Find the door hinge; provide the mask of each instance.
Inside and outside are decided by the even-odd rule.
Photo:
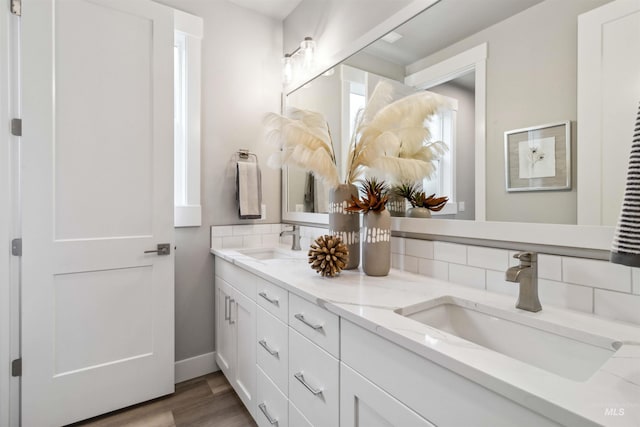
[[[22,239],[20,238],[16,238],[18,239],[13,239],[11,243],[11,251],[13,256],[22,256]]]
[[[21,16],[21,0],[11,0],[10,5],[10,9],[11,13],[17,16]]]
[[[11,120],[11,134],[15,136],[22,136],[22,119],[15,118]]]
[[[14,359],[11,364],[11,375],[14,377],[18,377],[22,376],[22,360],[23,359],[19,358],[18,359]]]

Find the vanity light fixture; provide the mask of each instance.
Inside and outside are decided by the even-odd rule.
[[[298,48],[296,48],[293,52],[285,54],[283,60],[283,80],[284,84],[288,84],[293,80],[294,68],[299,68],[307,70],[312,68],[315,54],[316,44],[312,37],[305,37]]]

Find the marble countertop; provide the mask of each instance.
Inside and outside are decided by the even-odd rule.
[[[538,314],[515,309],[515,300],[511,297],[457,285],[444,281],[391,269],[390,275],[383,277],[370,277],[357,270],[343,271],[339,277],[323,278],[308,266],[305,251],[280,250],[292,258],[259,260],[232,249],[211,249],[213,254],[282,287],[299,296],[315,303],[344,318],[522,405],[565,425],[640,426],[640,327],[630,324],[611,321],[592,315],[546,306]],[[394,310],[444,296],[463,299],[498,310],[525,323],[543,322],[547,329],[580,340],[585,337],[595,338],[604,342],[617,342],[623,345],[586,381],[575,381],[512,358],[398,314]]]

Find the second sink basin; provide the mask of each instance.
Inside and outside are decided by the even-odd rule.
[[[614,340],[590,334],[515,313],[509,312],[451,296],[446,296],[396,310],[398,314],[497,352],[572,380],[585,381],[594,373],[622,346]]]
[[[282,259],[296,259],[296,256],[283,250],[276,248],[249,248],[247,249],[239,249],[236,251],[242,254],[253,258],[259,260]]]

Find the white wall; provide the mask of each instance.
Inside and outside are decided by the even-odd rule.
[[[266,167],[266,159],[273,149],[262,142],[262,115],[269,111],[280,112],[282,36],[282,23],[223,0],[156,0],[161,3],[201,17],[204,21],[204,35],[202,43],[202,220],[202,227],[176,229],[176,360],[182,360],[214,351],[214,321],[213,258],[209,253],[210,243],[209,226],[215,225],[280,222],[280,171]],[[235,199],[235,163],[231,160],[238,148],[246,148],[258,155],[262,171],[263,201],[267,206],[267,218],[263,221],[239,221]]]

